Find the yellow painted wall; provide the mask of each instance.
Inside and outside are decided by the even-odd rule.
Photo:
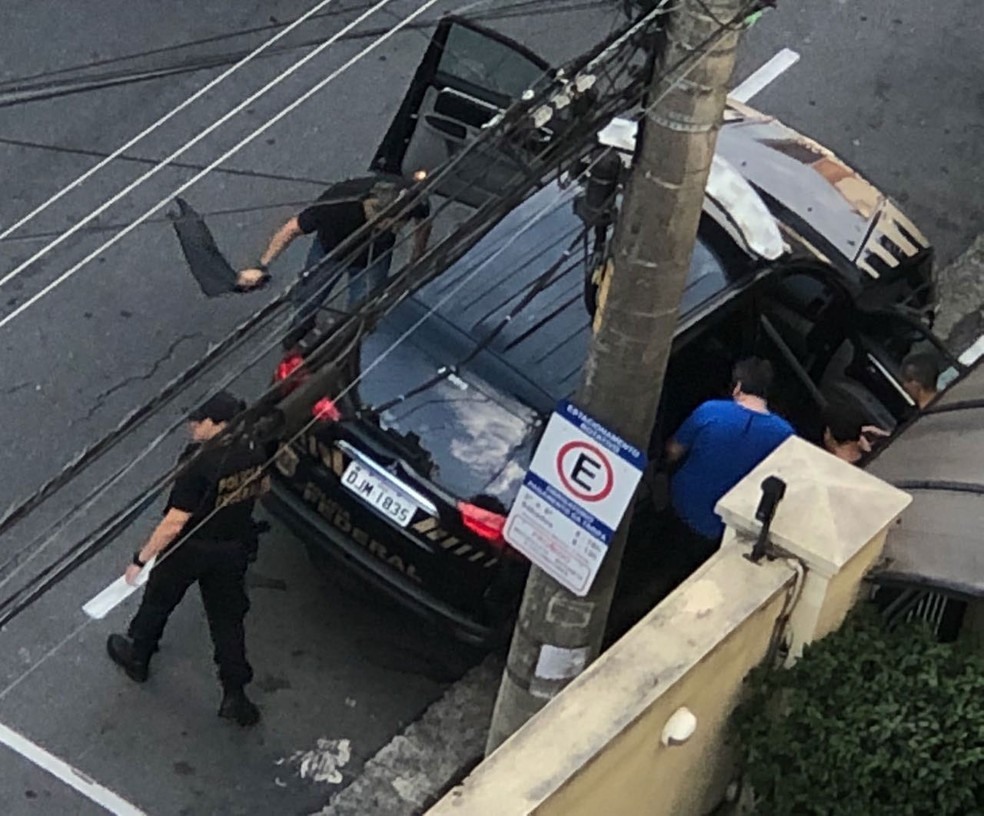
[[[429,816],[527,816],[699,816],[719,802],[730,776],[731,760],[723,739],[727,716],[734,707],[745,673],[763,659],[795,574],[784,561],[751,564],[734,545],[725,547],[486,761],[460,786],[429,811]],[[663,747],[659,741],[666,720],[682,704],[691,709],[699,721],[694,736],[683,746]]]
[[[827,584],[823,606],[817,620],[816,628],[812,633],[811,640],[821,638],[840,628],[849,611],[855,606],[864,577],[880,557],[884,547],[886,532],[882,531],[856,553],[841,569],[838,573],[830,578]]]
[[[731,760],[725,744],[727,721],[736,704],[744,676],[763,659],[785,596],[778,594],[752,615],[709,655],[659,698],[600,755],[586,766],[535,812],[536,816],[636,816],[678,816],[707,813],[720,802],[731,775]],[[697,717],[699,730],[685,745],[665,747],[659,742],[663,726],[672,713],[685,704]]]

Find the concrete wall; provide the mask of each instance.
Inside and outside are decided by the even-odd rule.
[[[504,744],[463,783],[427,813],[436,816],[704,816],[720,803],[734,771],[727,736],[727,721],[739,697],[745,675],[781,639],[793,660],[804,644],[837,628],[856,600],[863,575],[880,556],[888,527],[911,500],[906,494],[802,441],[789,439],[718,503],[717,509],[729,526],[720,551]],[[746,557],[757,529],[755,514],[764,477],[782,477],[788,488],[771,527],[776,558],[754,564]],[[696,729],[684,743],[666,746],[661,738],[668,719],[684,707],[696,716]]]

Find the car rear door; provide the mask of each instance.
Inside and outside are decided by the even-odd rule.
[[[872,423],[891,428],[905,416],[909,408],[897,378],[882,361],[878,344],[864,334],[868,319],[856,306],[854,295],[846,288],[834,270],[812,262],[793,263],[766,278],[759,290],[756,306],[760,331],[754,352],[771,360],[777,373],[772,404],[791,421],[803,437],[818,442],[822,431],[821,412],[829,401],[847,401],[860,407]]]
[[[428,174],[458,155],[502,112],[540,82],[552,68],[545,60],[505,36],[458,17],[446,17],[440,21],[400,108],[371,163],[374,170],[413,177],[422,171]],[[504,189],[522,172],[523,160],[533,146],[512,141],[507,145],[477,145],[462,156],[437,191],[471,206],[478,207]],[[548,131],[536,132],[533,144],[549,139]]]

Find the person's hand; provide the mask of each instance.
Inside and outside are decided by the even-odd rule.
[[[237,285],[243,289],[251,289],[257,287],[265,281],[267,275],[263,270],[254,267],[244,269],[239,272],[237,278]]]
[[[142,569],[141,567],[135,564],[130,564],[126,569],[124,576],[127,584],[134,586]]]
[[[863,452],[868,453],[872,452],[872,443],[867,437],[869,436],[881,438],[886,438],[890,436],[891,432],[877,426],[870,425],[862,427],[859,442],[859,446]]]

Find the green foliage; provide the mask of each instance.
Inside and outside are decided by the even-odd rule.
[[[757,816],[982,816],[984,812],[984,659],[952,645],[939,644],[923,626],[902,626],[889,634],[875,614],[866,611],[851,618],[840,631],[808,647],[802,659],[790,669],[758,668],[748,676],[746,701],[735,711],[734,725],[747,783],[755,793]]]

